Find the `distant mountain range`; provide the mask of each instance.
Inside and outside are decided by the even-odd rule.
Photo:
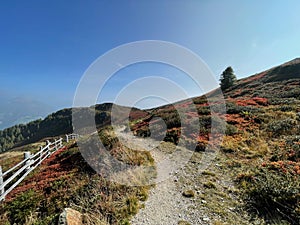
[[[46,104],[36,101],[34,101],[28,98],[20,97],[13,98],[9,98],[3,95],[0,99],[0,130],[13,126],[17,124],[25,124],[29,122],[37,119],[44,118],[49,112],[53,111],[53,108]]]
[[[40,119],[30,122],[26,124],[18,124],[0,131],[0,152],[6,151],[12,148],[37,141],[47,137],[53,137],[73,132],[72,119],[72,108],[66,108],[68,109],[63,109],[49,115],[44,119]],[[105,103],[101,104],[91,107],[75,108],[76,113],[80,114],[84,116],[89,115],[94,112],[94,108],[95,106],[95,121],[98,129],[104,126],[110,124],[111,109],[113,105],[112,103]],[[142,117],[146,114],[141,110],[135,108],[131,109],[132,115],[138,117]],[[129,107],[117,106],[116,107],[120,113],[124,112]],[[85,121],[83,117],[82,121]]]

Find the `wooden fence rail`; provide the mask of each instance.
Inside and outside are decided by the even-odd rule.
[[[59,139],[57,141],[56,138],[54,142],[47,141],[47,143],[45,147],[41,146],[39,151],[33,155],[29,152],[24,152],[24,160],[23,160],[11,168],[4,172],[3,173],[1,165],[0,167],[0,201],[4,200],[6,195],[12,191],[28,174],[38,166],[48,157],[52,154],[59,149],[63,147],[62,138]]]
[[[67,134],[66,137],[66,142],[70,142],[68,141],[76,139],[81,135],[77,134]]]

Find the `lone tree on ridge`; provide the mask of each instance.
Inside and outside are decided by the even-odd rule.
[[[231,68],[230,66],[226,68],[221,75],[220,80],[220,84],[221,88],[223,91],[234,85],[234,84],[236,81],[236,77],[232,68],[232,66]]]

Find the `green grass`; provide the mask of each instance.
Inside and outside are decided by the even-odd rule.
[[[145,151],[135,151],[121,145],[117,141],[106,147],[119,159],[126,163],[133,165],[146,165],[154,169],[148,173],[140,173],[132,174],[132,181],[138,186],[127,186],[109,181],[100,175],[96,174],[82,158],[78,148],[75,144],[70,145],[68,149],[58,154],[46,164],[39,167],[38,173],[34,173],[23,181],[19,186],[19,194],[2,204],[0,210],[0,224],[32,225],[57,224],[59,215],[65,207],[69,207],[79,211],[83,216],[84,223],[97,225],[102,224],[127,224],[131,217],[143,206],[143,202],[148,198],[148,192],[151,187],[146,185],[148,179],[155,177],[156,173],[153,159],[149,153]],[[102,138],[110,139],[115,137],[106,137],[112,134],[109,129],[101,132]],[[22,185],[26,183],[30,190],[26,192],[22,193]],[[50,171],[48,166],[55,166]],[[54,175],[56,173],[63,175]],[[37,185],[40,181],[41,185]]]

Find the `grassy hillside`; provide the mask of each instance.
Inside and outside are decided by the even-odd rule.
[[[51,114],[44,119],[43,120],[39,119],[24,125],[24,124],[17,125],[0,131],[0,152],[3,152],[15,147],[20,146],[27,144],[32,143],[47,137],[53,137],[70,133],[72,133],[73,129],[72,124],[72,109],[70,108],[68,109],[64,109]],[[112,103],[106,103],[104,104],[100,104],[95,106],[95,121],[98,128],[110,124],[110,112],[112,107]],[[77,113],[83,112],[94,113],[94,108],[90,107],[91,108],[80,108],[76,109]],[[143,111],[134,108],[131,110],[133,116],[138,115],[143,115]],[[123,111],[121,110],[125,108],[121,106],[115,106],[121,108],[118,110]]]
[[[143,185],[145,180],[155,177],[155,168],[150,153],[143,150],[135,151],[121,145],[114,136],[110,127],[106,127],[99,130],[99,134],[110,154],[114,155],[120,160],[127,164],[134,165],[143,165],[153,167],[152,173],[144,174],[138,174],[138,177],[132,177],[132,183],[138,185],[130,187],[109,181],[103,176],[96,173],[86,162],[81,155],[76,144],[71,144],[55,153],[49,158],[18,186],[7,196],[5,202],[0,205],[0,224],[14,224],[27,225],[31,224],[40,225],[58,224],[58,218],[63,209],[69,207],[77,210],[83,214],[83,224],[127,224],[130,217],[136,213],[148,196],[149,186]],[[87,139],[89,141],[97,140],[98,135],[95,134]],[[110,142],[105,142],[105,140],[110,140]]]
[[[225,135],[221,146],[222,161],[224,161],[223,170],[232,176],[240,195],[244,199],[245,207],[253,216],[261,216],[267,223],[280,224],[300,224],[300,115],[300,60],[296,59],[280,66],[238,81],[234,86],[224,92],[227,110]],[[143,136],[150,136],[149,126],[155,129],[155,132],[163,132],[161,124],[150,118],[160,117],[164,119],[167,127],[167,133],[164,140],[177,144],[180,138],[184,139],[188,148],[190,142],[196,142],[196,151],[203,151],[207,145],[211,124],[210,107],[218,107],[218,102],[213,103],[209,106],[205,95],[192,99],[197,109],[197,114],[190,114],[188,101],[179,102],[175,106],[169,105],[149,111],[150,115],[132,122],[131,127],[135,134]],[[184,127],[175,108],[181,108],[185,113],[185,117],[188,121]],[[193,121],[199,120],[200,132],[193,132]],[[182,130],[191,129],[190,136],[182,136]],[[212,92],[207,96],[213,96],[217,92]]]
[[[292,61],[271,69],[240,80],[232,87],[223,93],[226,101],[226,113],[218,116],[226,118],[225,132],[217,158],[218,162],[214,167],[218,167],[218,174],[208,170],[192,180],[199,180],[199,188],[206,175],[212,177],[203,186],[207,193],[215,193],[216,181],[222,179],[220,169],[227,179],[234,182],[235,187],[227,190],[240,200],[244,211],[248,212],[251,217],[246,225],[259,221],[259,224],[300,224],[300,65],[300,60],[296,59]],[[9,195],[5,204],[1,206],[1,224],[49,224],[57,222],[59,213],[66,207],[72,207],[84,214],[85,224],[129,224],[129,219],[143,204],[138,200],[146,200],[149,186],[128,187],[110,182],[94,172],[83,159],[76,146],[72,145],[66,150],[57,152]],[[207,148],[212,121],[222,124],[211,112],[211,107],[218,108],[220,104],[218,97],[219,91],[215,90],[207,95],[145,111],[133,109],[130,115],[130,128],[135,135],[160,139],[163,134],[165,141],[177,144],[181,138],[185,146],[192,151],[202,152]],[[49,116],[44,120],[35,121],[31,124],[18,126],[2,131],[2,136],[12,146],[35,141],[48,136],[55,136],[71,132],[71,110],[65,109]],[[154,170],[149,174],[141,174],[136,183],[155,176],[154,162],[149,152],[133,150],[121,145],[109,125],[111,104],[96,105],[96,121],[100,137],[110,154],[129,165],[152,165]],[[237,221],[227,213],[226,206],[235,210],[232,204],[232,199],[227,200],[222,196],[222,211],[217,203],[221,200],[209,201],[205,200],[207,209],[225,219],[214,224],[228,224],[228,221]],[[203,199],[215,198],[213,194],[207,196],[203,195],[197,208],[203,208]],[[198,158],[192,157],[191,161],[192,165],[198,165]],[[99,154],[95,160],[105,163]],[[15,153],[13,160],[17,160],[21,156]],[[94,135],[87,140],[93,141],[98,136]],[[222,135],[222,130],[216,130],[216,135]],[[23,134],[17,142],[18,133]],[[199,120],[200,132],[196,125]],[[118,110],[122,116],[122,106]],[[207,97],[212,99],[208,105]]]

